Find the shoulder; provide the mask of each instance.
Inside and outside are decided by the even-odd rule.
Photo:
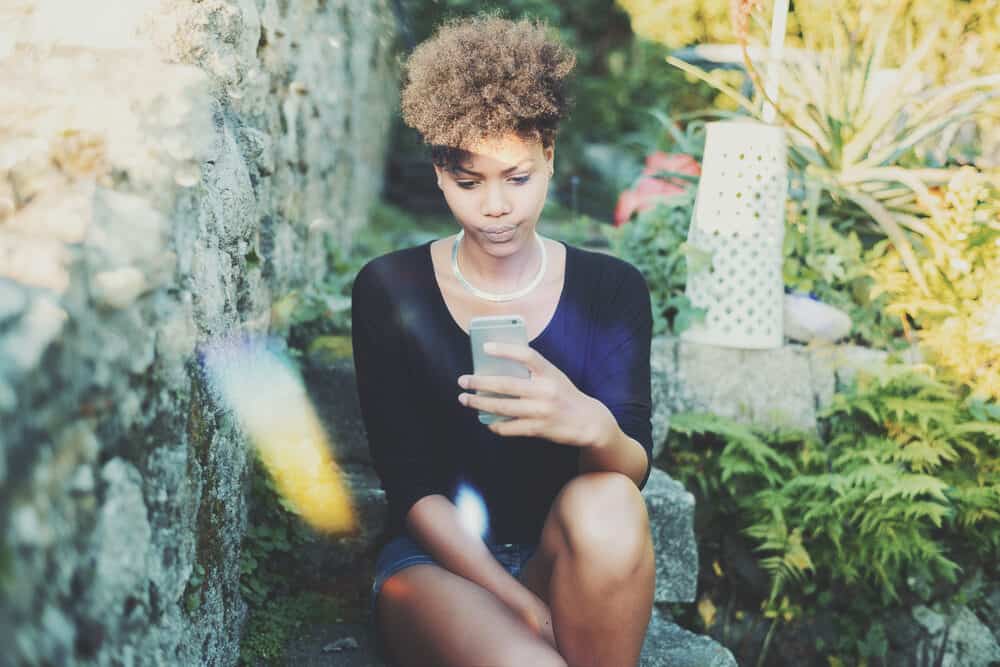
[[[366,262],[356,275],[352,291],[357,294],[373,290],[394,293],[413,285],[427,271],[428,263],[426,255],[430,251],[425,243],[420,245],[393,251],[371,259]]]

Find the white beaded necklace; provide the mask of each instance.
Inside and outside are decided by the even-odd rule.
[[[472,285],[462,274],[458,265],[457,255],[459,244],[464,236],[464,228],[457,235],[452,248],[451,261],[453,273],[462,285],[476,296],[483,299],[495,302],[501,302],[510,301],[526,295],[536,288],[541,281],[545,273],[547,265],[547,255],[545,245],[541,236],[535,231],[534,236],[538,243],[541,254],[541,260],[538,272],[529,284],[519,290],[504,294],[498,294],[484,291]]]

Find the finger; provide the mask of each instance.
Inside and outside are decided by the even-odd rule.
[[[506,421],[496,421],[487,425],[489,429],[500,436],[509,437],[532,437],[538,435],[541,423],[538,419],[523,418]]]
[[[545,370],[550,364],[542,355],[528,345],[491,341],[484,344],[484,350],[488,355],[512,359],[523,363],[532,373],[536,374]]]
[[[459,401],[468,407],[500,415],[520,418],[525,417],[539,417],[543,405],[535,401],[516,398],[487,396],[463,393],[459,395]]]
[[[464,375],[459,378],[459,385],[469,390],[488,391],[518,397],[524,397],[533,395],[533,382],[529,379],[506,376],[474,375]],[[465,385],[460,381],[465,378]]]

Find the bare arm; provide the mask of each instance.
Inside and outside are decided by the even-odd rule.
[[[624,474],[633,480],[637,486],[645,479],[648,466],[648,458],[645,450],[638,441],[624,433],[610,410],[599,401],[594,399],[593,412],[602,416],[594,418],[594,423],[598,425],[590,441],[590,445],[581,451],[579,462],[580,472],[614,471]]]
[[[434,494],[423,498],[413,505],[406,517],[407,527],[411,535],[442,565],[450,571],[477,584],[494,595],[510,608],[517,609],[524,605],[529,596],[535,598],[534,594],[506,571],[492,555],[482,540],[461,525],[457,510],[452,502],[442,495]]]
[[[443,495],[435,494],[423,498],[413,505],[406,517],[407,528],[412,536],[442,565],[451,572],[477,584],[494,595],[540,637],[552,647],[557,648],[550,610],[546,602],[508,573],[492,555],[479,537],[467,531],[460,523],[458,513],[453,503]]]

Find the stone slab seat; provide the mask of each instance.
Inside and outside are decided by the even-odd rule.
[[[285,664],[289,667],[388,667],[377,656],[370,630],[366,625],[351,623],[330,623],[311,626],[287,646]],[[638,667],[737,667],[737,663],[728,649],[708,637],[690,632],[671,622],[667,616],[654,607]]]

